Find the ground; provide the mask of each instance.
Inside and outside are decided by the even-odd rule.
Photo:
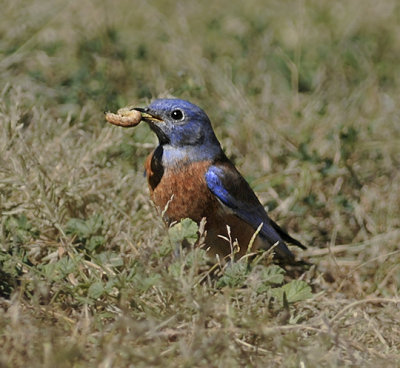
[[[400,5],[397,0],[361,1],[300,0],[294,1],[261,0],[204,2],[82,0],[78,2],[25,0],[3,2],[0,18],[0,367],[189,367],[264,366],[275,367],[400,367],[400,249],[400,72]],[[188,99],[205,109],[225,150],[249,182],[274,220],[309,247],[306,251],[293,249],[297,256],[311,265],[295,272],[273,265],[268,253],[224,267],[209,265],[202,249],[176,251],[179,243],[194,243],[198,228],[188,221],[168,230],[151,204],[143,172],[143,162],[157,141],[145,123],[129,130],[106,124],[103,112],[128,105],[145,106],[154,98],[168,96]]]

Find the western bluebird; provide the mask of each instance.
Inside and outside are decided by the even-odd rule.
[[[201,108],[187,101],[179,99],[158,99],[145,108],[131,108],[141,113],[141,119],[146,122],[158,137],[159,145],[147,158],[145,167],[151,198],[157,207],[164,212],[164,219],[168,224],[188,217],[198,223],[206,217],[206,234],[205,241],[212,255],[226,256],[231,253],[231,245],[224,237],[228,237],[227,226],[229,226],[231,239],[238,241],[240,248],[236,256],[241,258],[246,252],[250,241],[256,230],[261,227],[251,249],[267,249],[276,244],[275,251],[278,257],[285,261],[293,261],[294,257],[285,242],[305,248],[301,243],[290,236],[272,221],[249,185],[225,154],[212,128],[209,118]]]

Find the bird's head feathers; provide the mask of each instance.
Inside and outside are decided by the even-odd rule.
[[[212,160],[215,156],[221,152],[220,144],[216,137],[207,114],[199,107],[185,100],[177,99],[157,99],[145,108],[137,108],[142,114],[142,120],[146,121],[157,136],[161,145],[173,152],[177,159],[182,156],[186,156],[190,160],[202,160],[207,159]]]

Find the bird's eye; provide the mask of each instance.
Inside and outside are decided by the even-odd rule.
[[[182,111],[178,109],[171,111],[171,116],[173,119],[179,121],[177,120],[182,120],[184,116]]]

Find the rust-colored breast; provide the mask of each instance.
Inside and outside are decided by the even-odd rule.
[[[223,257],[231,253],[231,247],[228,241],[220,237],[228,237],[227,224],[230,228],[230,234],[232,241],[238,240],[240,247],[239,257],[246,253],[248,244],[255,229],[235,215],[232,211],[221,204],[208,188],[205,177],[206,172],[211,164],[207,161],[179,165],[173,168],[162,168],[154,155],[158,155],[155,150],[147,159],[145,165],[151,198],[161,212],[165,210],[164,220],[168,223],[186,218],[190,218],[199,223],[204,216],[206,220],[206,243],[211,255],[219,255]],[[253,249],[259,249],[262,245],[259,237]]]
[[[211,162],[195,162],[197,163],[183,164],[171,169],[165,169],[156,187],[151,184],[157,174],[151,168],[147,172],[151,197],[156,206],[162,211],[167,208],[165,214],[167,222],[178,221],[183,218],[190,218],[198,222],[204,217],[208,217],[208,214],[214,212],[219,203],[208,189],[204,175]]]

